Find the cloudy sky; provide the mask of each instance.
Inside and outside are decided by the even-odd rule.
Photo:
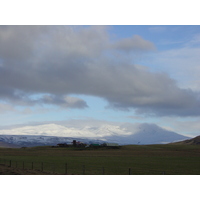
[[[144,26],[133,25],[127,26],[56,26],[0,26],[0,128],[21,124],[57,122],[71,120],[85,120],[93,122],[100,120],[121,123],[127,122],[134,123],[154,123],[166,129],[190,136],[200,135],[200,81],[199,77],[200,71],[200,26]]]

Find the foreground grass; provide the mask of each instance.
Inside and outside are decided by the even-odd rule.
[[[63,148],[39,147],[20,149],[10,149],[0,148],[0,162],[15,168],[33,169],[61,174],[91,174],[121,175],[125,175],[130,173],[134,175],[158,175],[162,174],[177,175],[200,175],[200,146],[188,145],[130,145],[128,146],[123,146],[119,149],[95,149],[83,150]]]

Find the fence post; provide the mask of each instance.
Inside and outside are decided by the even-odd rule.
[[[129,168],[129,175],[131,175],[131,168]]]
[[[65,173],[67,176],[68,171],[67,170],[67,162],[65,165]]]

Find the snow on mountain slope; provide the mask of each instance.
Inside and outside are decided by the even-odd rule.
[[[18,128],[0,130],[0,141],[20,145],[24,145],[29,146],[31,143],[31,146],[40,144],[49,145],[56,145],[57,143],[64,142],[69,143],[74,139],[78,139],[84,142],[89,143],[95,141],[101,143],[106,141],[109,142],[116,142],[122,145],[125,144],[152,144],[167,143],[184,140],[189,138],[171,131],[166,130],[154,124],[135,124],[127,123],[120,125],[106,124],[102,124],[98,126],[89,126],[77,127],[67,126],[55,124],[49,124],[33,126],[26,126]]]
[[[75,139],[88,144],[93,143],[104,143],[102,142],[104,141],[92,139],[94,140],[83,138],[78,138],[64,137],[46,136],[27,135],[22,135],[24,136],[18,135],[0,135],[0,142],[5,143],[11,146],[11,144],[20,147],[24,146],[28,147],[37,146],[42,146],[46,145],[51,146],[55,146],[59,143],[65,143],[70,144]]]
[[[127,135],[132,133],[126,131],[128,130],[120,128],[120,126],[115,126],[106,124],[99,127],[86,126],[82,128],[67,127],[55,124],[46,124],[44,125],[32,126],[28,126],[6,130],[0,130],[0,134],[3,135],[43,135],[48,136],[67,137],[103,137],[113,135]]]

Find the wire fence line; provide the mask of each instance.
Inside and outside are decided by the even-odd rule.
[[[42,162],[36,162],[34,161],[30,162],[26,161],[12,160],[1,158],[0,159],[0,164],[9,167],[25,170],[35,170],[48,173],[50,174],[61,175],[152,175],[163,175],[167,174],[166,171],[163,171],[151,169],[146,170],[139,168],[123,167],[117,166],[113,167],[113,166],[109,167],[87,164],[76,164],[68,163],[67,161],[62,163]]]

